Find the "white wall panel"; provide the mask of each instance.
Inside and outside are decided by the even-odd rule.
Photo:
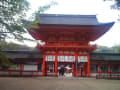
[[[37,71],[37,65],[24,65],[24,70],[30,70],[31,71],[32,70]]]

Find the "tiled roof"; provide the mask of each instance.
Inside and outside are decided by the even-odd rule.
[[[67,14],[69,15],[63,14],[40,14],[40,20],[41,24],[51,24],[62,25],[60,24],[67,25],[98,25],[105,24],[107,23],[102,23],[98,22],[97,17],[96,19],[96,15],[71,15]]]
[[[43,54],[41,52],[37,51],[2,51],[7,53],[7,56],[9,56],[13,58],[41,58],[42,59],[43,58]],[[120,61],[120,53],[90,53],[90,60],[99,60],[112,61]]]

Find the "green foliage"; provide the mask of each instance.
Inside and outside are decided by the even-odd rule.
[[[5,41],[0,41],[0,65],[3,66],[9,66],[13,64],[8,60],[13,58],[6,53],[1,50],[33,50],[34,48],[29,47],[25,45],[21,45],[14,43],[10,42],[12,43],[3,42]]]
[[[93,52],[98,53],[120,53],[120,45],[116,45],[112,47],[103,46],[99,46],[97,50]]]
[[[13,58],[6,53],[1,50],[33,50],[34,48],[29,47],[25,45],[22,45],[14,43],[10,42],[12,43],[3,42],[5,41],[0,41],[0,65],[3,66],[9,66],[13,64],[8,60]]]
[[[0,41],[0,48],[3,50],[33,50],[34,48],[26,46],[27,45],[22,45],[10,42],[11,43],[3,42],[5,41]]]
[[[23,24],[21,20],[25,17],[25,13],[29,8],[29,3],[25,0],[0,0],[0,40],[3,40],[7,38],[12,38],[20,40],[24,39],[22,38],[24,37],[20,34],[22,34],[26,32],[26,30],[23,26]]]
[[[34,21],[30,22],[28,27],[26,28],[31,29],[32,28],[37,29],[38,27],[38,25],[36,24],[40,23],[40,19],[36,20],[36,18]]]
[[[116,45],[112,47],[115,51],[115,53],[120,53],[120,45]]]
[[[49,9],[51,6],[56,5],[56,2],[51,2],[51,3],[46,5],[42,7],[38,7],[40,8],[32,14],[30,20],[27,20],[25,19],[27,10],[29,10],[30,5],[28,1],[26,0],[0,0],[0,41],[3,40],[13,38],[11,39],[15,39],[21,41],[25,40],[29,40],[33,41],[31,39],[25,38],[21,35],[28,32],[26,31],[29,30],[31,28],[38,28],[37,25],[37,23],[40,23],[40,19],[39,14]],[[27,22],[24,22],[25,21]]]
[[[40,24],[40,14],[45,12],[47,10],[52,6],[58,5],[57,4],[57,2],[52,2],[49,4],[47,4],[41,7],[41,5],[38,9],[38,10],[33,13],[29,19],[31,21],[25,21],[24,24],[25,26],[28,30],[32,28],[37,29],[38,27],[39,22]]]
[[[0,48],[0,65],[3,66],[9,66],[13,64],[11,62],[10,64],[10,60],[9,62],[8,57],[6,57],[6,53],[2,52]]]
[[[113,50],[110,48],[106,46],[99,46],[97,50],[94,52],[99,53],[113,53]]]
[[[25,38],[21,35],[28,32],[26,31],[29,30],[31,28],[38,28],[37,25],[39,22],[40,24],[40,19],[39,14],[50,8],[52,6],[56,4],[55,2],[51,2],[51,3],[42,7],[38,7],[40,8],[32,14],[30,21],[29,21],[25,19],[26,15],[26,11],[29,10],[29,6],[30,6],[29,2],[26,1],[28,0],[0,0],[0,49],[1,47],[0,52],[0,65],[6,66],[10,65],[10,62],[9,62],[7,57],[6,56],[7,54],[2,52],[1,49],[8,50],[30,50],[32,49],[24,45],[20,45],[12,43],[6,43],[5,40],[6,39],[10,38],[20,40],[18,41],[27,40],[33,41],[31,39]]]
[[[114,0],[115,2],[114,6],[113,4],[112,7],[112,8],[116,9],[120,9],[120,0]]]
[[[120,0],[110,0],[114,2],[115,2],[112,6],[111,4],[111,8],[114,9],[118,9],[119,11],[120,7]],[[103,0],[106,1],[111,1],[109,0]]]
[[[117,7],[120,8],[120,0],[115,0]]]

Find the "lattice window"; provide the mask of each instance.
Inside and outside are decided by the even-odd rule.
[[[9,67],[9,69],[14,70],[20,70],[20,65],[13,65]]]
[[[88,61],[87,56],[78,56],[78,62],[87,62]]]
[[[112,72],[120,72],[119,65],[111,65],[111,68]]]
[[[75,60],[75,56],[58,56],[58,62],[74,62]]]
[[[98,65],[91,65],[90,68],[91,71],[96,72],[98,71]]]
[[[55,61],[55,56],[53,55],[46,55],[45,61]]]
[[[108,72],[108,66],[106,65],[102,65],[100,66],[101,72]]]

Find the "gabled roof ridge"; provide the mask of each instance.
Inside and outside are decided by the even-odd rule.
[[[91,17],[96,18],[96,15],[89,15],[77,14],[40,14],[40,17],[49,16],[53,17],[57,16],[62,17],[85,17],[86,18],[88,17],[91,18],[89,17],[93,18]]]

